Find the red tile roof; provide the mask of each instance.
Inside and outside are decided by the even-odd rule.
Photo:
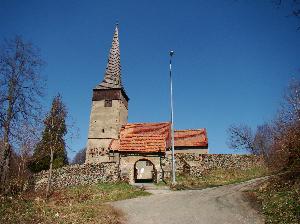
[[[161,152],[165,152],[166,148],[169,148],[170,144],[170,122],[166,122],[162,123],[134,123],[123,125],[120,132],[120,143],[119,152],[131,152],[148,153]]]
[[[120,133],[120,139],[113,139],[109,145],[109,149],[114,151],[127,152],[150,153],[161,152],[165,152],[171,145],[171,140],[170,136],[171,128],[170,123],[166,122],[161,123],[133,123],[127,124],[122,126]],[[194,130],[176,130],[174,134],[175,147],[208,147],[208,142],[206,129],[196,129]]]
[[[193,130],[176,130],[174,134],[175,147],[191,147],[208,146],[208,142],[206,129],[197,129]]]

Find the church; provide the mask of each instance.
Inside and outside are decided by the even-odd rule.
[[[122,83],[119,39],[118,26],[116,26],[109,55],[106,69],[104,75],[103,81],[96,86],[93,90],[89,129],[86,156],[86,163],[100,163],[113,162],[118,164],[121,173],[129,177],[129,182],[132,183],[143,181],[148,181],[159,182],[162,175],[162,160],[170,155],[171,151],[171,122],[135,123],[128,123],[129,98]],[[208,142],[207,133],[205,128],[198,129],[175,130],[174,137],[175,154],[184,153],[191,153],[208,154]]]

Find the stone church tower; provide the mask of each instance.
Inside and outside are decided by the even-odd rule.
[[[108,150],[109,145],[112,139],[118,139],[121,127],[123,125],[127,123],[128,115],[128,103],[129,99],[122,84],[121,75],[120,53],[118,31],[118,26],[116,26],[110,51],[107,66],[105,72],[103,81],[93,89],[92,105],[91,110],[86,157],[86,163],[93,163],[109,161]]]

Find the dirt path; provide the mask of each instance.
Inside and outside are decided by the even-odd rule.
[[[183,224],[187,223],[192,224],[236,224],[247,223],[251,224],[260,223],[264,223],[262,217],[252,208],[250,204],[243,196],[242,191],[249,189],[263,180],[265,178],[261,178],[249,181],[240,184],[230,185],[200,190],[192,190],[160,193],[145,197],[115,202],[111,204],[122,211],[126,214],[127,224],[157,224],[161,223],[168,224]]]

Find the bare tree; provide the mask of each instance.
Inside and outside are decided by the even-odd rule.
[[[72,162],[72,164],[83,164],[85,163],[86,155],[86,147],[83,148],[77,152]]]
[[[286,158],[286,167],[296,167],[300,170],[300,80],[294,79],[290,83],[285,93],[284,97],[284,101],[282,105],[274,122],[275,124],[275,132],[274,136],[276,143],[273,148],[273,152],[276,156],[277,159],[279,156]]]
[[[278,7],[282,6],[286,6],[287,5],[291,7],[291,16],[293,16],[297,18],[300,18],[300,0],[273,0],[273,1]]]
[[[243,125],[233,125],[229,127],[228,132],[229,136],[228,141],[229,146],[235,149],[245,149],[251,153],[264,156],[265,160],[276,169],[288,168],[293,170],[300,169],[300,80],[294,79],[289,85],[285,93],[283,102],[277,115],[271,123],[266,123],[257,127],[254,133],[249,126]]]
[[[257,126],[256,132],[253,140],[253,144],[256,152],[256,154],[262,155],[265,159],[265,161],[269,161],[269,157],[271,152],[271,148],[273,147],[274,143],[274,128],[271,124],[267,123],[265,123],[265,124]]]
[[[300,80],[296,79],[294,79],[290,81],[290,82],[287,89],[286,90],[284,96],[284,102],[282,105],[280,115],[284,119],[286,120],[286,123],[290,123],[290,124],[299,122],[300,120]]]
[[[22,190],[28,179],[31,175],[28,168],[28,164],[32,157],[33,151],[37,144],[38,143],[41,131],[41,124],[33,127],[24,123],[26,124],[23,124],[22,128],[19,132],[21,139],[18,143],[18,155],[19,159],[18,166],[17,174],[15,183],[18,185],[20,190]]]
[[[228,139],[228,144],[231,148],[239,150],[245,150],[252,154],[259,155],[263,155],[266,160],[269,156],[270,150],[273,144],[273,130],[270,124],[266,123],[258,126],[254,132],[249,126],[243,124],[237,125],[232,125],[228,128],[227,132],[229,136]]]
[[[14,144],[22,139],[19,130],[23,125],[21,124],[25,123],[30,126],[35,126],[35,123],[40,120],[41,106],[40,102],[42,95],[43,97],[44,82],[41,75],[41,69],[44,64],[39,54],[39,50],[30,43],[25,42],[21,37],[17,36],[13,39],[4,41],[4,43],[0,48],[0,136],[3,140],[3,144],[0,164],[1,186],[4,187],[7,180],[10,164],[10,160]]]
[[[228,128],[227,132],[229,136],[228,143],[229,147],[233,148],[234,149],[238,149],[242,150],[242,149],[246,150],[251,153],[256,154],[256,150],[253,144],[254,139],[254,135],[252,130],[249,126],[241,124],[239,125],[232,125]]]

